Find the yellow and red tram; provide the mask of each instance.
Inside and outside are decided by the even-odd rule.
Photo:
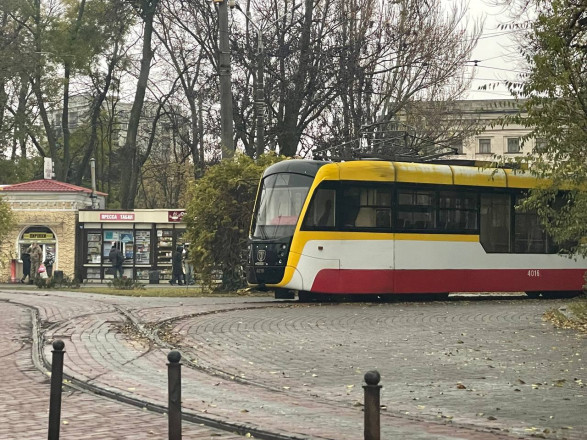
[[[525,291],[531,295],[581,292],[584,281],[587,259],[563,256],[544,232],[535,213],[516,211],[515,206],[529,188],[535,187],[540,182],[527,173],[498,168],[492,169],[465,166],[378,161],[327,162],[308,160],[287,160],[271,166],[264,172],[259,188],[250,235],[247,277],[250,284],[280,291],[294,290],[304,294],[390,294],[498,291],[503,292]]]

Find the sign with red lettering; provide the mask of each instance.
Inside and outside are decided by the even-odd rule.
[[[100,213],[100,220],[103,221],[134,221],[135,219],[135,214],[133,213]]]
[[[175,211],[168,211],[168,221],[171,222],[181,222],[185,214],[185,210],[177,210]]]

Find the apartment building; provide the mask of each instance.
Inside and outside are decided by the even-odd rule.
[[[458,149],[458,154],[452,155],[446,158],[453,159],[484,161],[491,161],[498,157],[506,159],[525,155],[531,152],[539,140],[531,139],[523,143],[521,139],[532,130],[521,125],[512,123],[504,124],[500,121],[505,117],[519,114],[519,102],[513,99],[501,100],[474,100],[458,101],[455,105],[458,112],[465,118],[469,118],[478,122],[479,132],[451,145]]]

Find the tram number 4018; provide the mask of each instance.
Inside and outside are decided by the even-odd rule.
[[[527,272],[528,277],[540,277],[540,271],[537,269],[533,269],[535,270],[528,270],[528,274]]]

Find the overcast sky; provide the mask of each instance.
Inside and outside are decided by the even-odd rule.
[[[471,60],[479,60],[477,68],[473,69],[474,63],[468,63],[471,67],[466,69],[475,77],[467,99],[489,99],[512,98],[504,86],[500,85],[493,90],[479,92],[478,87],[486,84],[501,83],[505,80],[516,80],[523,62],[513,38],[519,32],[499,29],[498,25],[512,22],[502,8],[490,6],[491,0],[469,0],[469,8],[468,13],[471,23],[477,19],[485,19],[484,30],[477,46],[473,53]],[[458,0],[443,0],[448,4]]]

